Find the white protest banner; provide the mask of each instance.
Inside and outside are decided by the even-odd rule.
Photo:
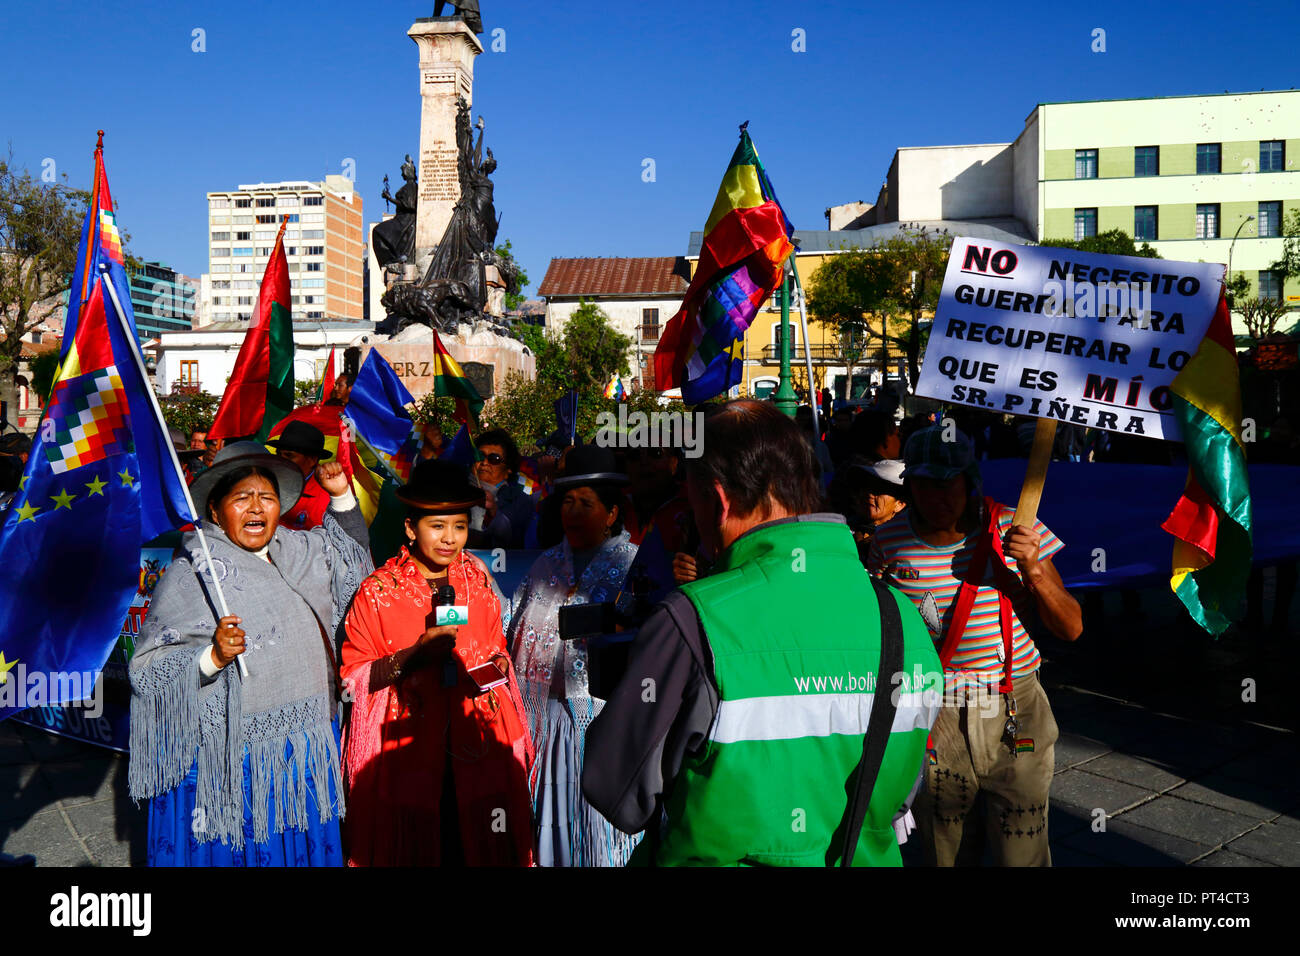
[[[1033,416],[1122,433],[1180,441],[1180,429],[1171,412],[1170,383],[1198,348],[1218,304],[1225,270],[1223,265],[1087,253],[1052,247],[1032,247],[963,237],[955,238],[916,390],[917,395],[984,409],[992,413]]]

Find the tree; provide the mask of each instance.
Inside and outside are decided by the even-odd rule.
[[[1250,281],[1243,272],[1235,272],[1225,280],[1225,293],[1229,309],[1235,311],[1238,307],[1238,303],[1246,299],[1250,290]]]
[[[1260,340],[1274,333],[1278,324],[1289,310],[1283,302],[1269,298],[1252,297],[1238,302],[1237,310],[1241,315],[1249,337],[1253,340],[1253,344],[1258,344]]]
[[[1283,280],[1300,277],[1300,208],[1290,210],[1283,221],[1282,235],[1284,240],[1282,257],[1269,268],[1273,271],[1281,273]]]
[[[914,389],[919,375],[920,354],[928,337],[928,328],[922,328],[925,312],[934,314],[953,237],[946,232],[909,229],[868,249],[855,248],[828,259],[811,277],[808,292],[808,306],[818,323],[834,329],[837,339],[860,329],[867,342],[878,340],[885,350],[891,343],[901,348],[907,357],[909,381]]]
[[[524,291],[529,283],[528,275],[512,256],[511,243],[508,238],[503,245],[496,247],[494,251],[498,257],[509,260],[514,263],[516,278],[516,285],[519,292],[512,292],[507,289],[504,298],[504,306],[507,311],[514,311],[526,298]]]
[[[90,196],[86,191],[72,189],[64,183],[45,184],[36,180],[29,171],[16,169],[11,156],[0,160],[0,400],[15,408],[23,336],[36,329],[59,304],[59,296],[67,289],[74,266],[82,221]]]
[[[32,392],[38,396],[42,405],[47,404],[52,390],[59,366],[60,349],[51,348],[39,353],[29,360],[28,365],[30,373],[30,379],[29,386]]]
[[[294,387],[294,407],[296,408],[315,404],[322,380],[295,380]]]
[[[1163,258],[1145,240],[1140,247],[1136,246],[1134,239],[1122,230],[1113,229],[1082,239],[1045,239],[1038,245],[1072,249],[1078,251],[1101,254],[1135,256],[1149,258]]]
[[[168,426],[179,428],[187,437],[196,429],[206,431],[210,428],[221,398],[204,391],[180,392],[165,396],[160,396],[158,400],[163,413],[164,419]]]

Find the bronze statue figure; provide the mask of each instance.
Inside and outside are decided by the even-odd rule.
[[[399,260],[410,261],[414,258],[416,214],[418,198],[416,169],[408,153],[400,170],[405,182],[394,197],[389,193],[386,176],[382,198],[396,206],[396,213],[393,218],[381,223],[374,228],[372,242],[376,258],[381,268]]]
[[[455,12],[453,16],[461,18],[476,35],[484,32],[478,0],[435,0],[434,17],[441,17],[444,6],[451,6]]]

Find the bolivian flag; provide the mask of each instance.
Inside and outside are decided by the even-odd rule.
[[[471,428],[471,434],[478,426],[478,416],[484,404],[472,382],[465,376],[461,368],[442,342],[438,332],[433,330],[435,395],[456,398],[456,419]]]
[[[1223,296],[1200,347],[1170,385],[1174,412],[1181,424],[1190,469],[1184,493],[1162,528],[1175,536],[1171,586],[1197,623],[1216,636],[1230,624],[1229,615],[1244,596],[1252,557],[1252,518],[1245,453],[1241,432],[1242,404],[1230,315]]]
[[[324,449],[343,466],[367,524],[372,523],[378,510],[383,479],[365,460],[365,454],[352,439],[354,434],[343,426],[341,417],[343,409],[337,406],[317,404],[295,409],[272,427],[269,440],[277,439],[291,421],[303,421],[320,430],[324,436]]]
[[[741,376],[740,343],[756,313],[781,283],[784,263],[793,249],[790,239],[793,231],[746,129],[742,127],[739,145],[731,159],[706,225],[698,264],[678,313],[667,323],[654,356],[656,387],[661,391],[680,387],[686,404],[703,402],[739,383]]]

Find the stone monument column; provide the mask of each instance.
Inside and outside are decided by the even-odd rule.
[[[484,51],[481,42],[461,18],[442,17],[417,20],[407,32],[419,49],[420,92],[422,100],[420,146],[418,161],[419,201],[416,214],[415,263],[420,274],[426,270],[434,249],[442,238],[460,194],[457,145],[455,124],[458,97],[472,104],[474,58]]]

